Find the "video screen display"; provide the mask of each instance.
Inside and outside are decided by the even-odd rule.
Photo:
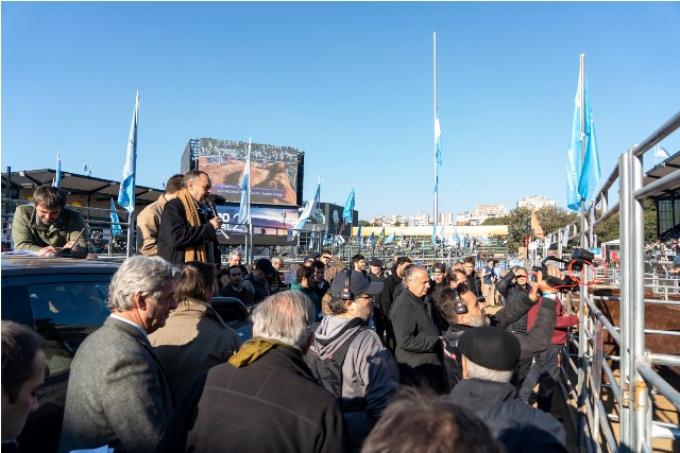
[[[258,204],[290,206],[298,205],[301,182],[302,153],[295,148],[253,143],[251,154],[251,204]],[[248,143],[213,139],[199,139],[191,148],[191,158],[196,161],[196,168],[206,172],[210,176],[212,184],[211,192],[223,196],[227,202],[240,203],[240,189],[239,185],[244,169],[248,151]]]
[[[286,236],[289,229],[292,229],[297,222],[300,214],[297,208],[251,207],[251,218],[254,235],[265,235]],[[226,205],[222,206],[215,206],[222,222],[222,229],[230,235],[245,235],[247,231],[247,226],[236,223],[239,221],[238,216],[239,206],[231,205]]]

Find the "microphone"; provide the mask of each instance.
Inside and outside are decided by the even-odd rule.
[[[206,199],[206,205],[215,217],[219,218],[218,212],[216,208],[216,204],[221,206],[226,204],[225,198],[219,195],[215,194],[209,194]],[[220,226],[219,232],[223,235],[225,239],[229,240],[230,238]]]

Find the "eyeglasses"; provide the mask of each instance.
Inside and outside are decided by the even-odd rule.
[[[527,276],[525,275],[516,275],[516,278],[527,278]]]

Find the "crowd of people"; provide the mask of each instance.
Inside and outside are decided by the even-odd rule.
[[[82,342],[71,363],[59,452],[110,446],[117,452],[256,451],[271,452],[565,451],[565,428],[549,412],[568,328],[579,318],[564,313],[558,292],[538,271],[531,280],[527,270],[516,266],[501,277],[492,259],[478,264],[471,256],[447,268],[446,264],[421,265],[402,255],[389,264],[356,254],[347,265],[326,249],[296,265],[262,257],[247,267],[236,249],[223,266],[215,243],[220,221],[202,206],[210,191],[210,180],[204,172],[191,172],[166,184],[167,196],[144,216],[142,255],[126,259],[112,278],[108,295],[109,318]],[[35,407],[35,397],[22,397],[25,385],[34,390],[43,381],[45,366],[44,344],[39,336],[16,324],[2,322],[2,442],[7,448],[20,449],[15,440],[29,411]],[[66,209],[58,197],[37,198],[21,229],[31,228],[34,247],[46,256],[77,245],[78,218],[63,222],[70,230],[52,242],[49,232]],[[242,343],[211,306],[213,296],[235,297],[251,308],[252,338]],[[559,269],[547,268],[548,275],[560,277]],[[496,304],[494,314],[485,311]]]

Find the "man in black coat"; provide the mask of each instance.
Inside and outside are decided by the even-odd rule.
[[[311,331],[309,327],[313,321],[310,317],[308,298],[298,291],[284,291],[268,297],[253,310],[253,338],[242,345],[240,350],[224,364],[213,367],[188,390],[179,404],[156,452],[215,452],[310,453],[321,452],[340,453],[346,451],[345,427],[339,403],[336,398],[315,380],[303,357]]]
[[[442,345],[438,330],[429,315],[424,301],[429,287],[429,276],[426,267],[412,265],[407,269],[404,278],[406,285],[392,307],[390,314],[396,341],[395,352],[400,371],[402,384],[428,387],[436,392],[443,393],[447,392],[446,377],[442,359]]]
[[[166,204],[161,219],[158,235],[158,255],[172,263],[178,265],[188,261],[200,261],[220,265],[221,261],[217,232],[221,226],[220,219],[207,210],[203,203],[210,193],[211,183],[210,179],[206,173],[198,170],[191,170],[185,176],[185,188],[179,191],[177,197]]]
[[[470,256],[465,258],[463,262],[463,270],[467,276],[471,291],[478,297],[482,297],[481,278],[476,274],[475,267],[475,258]]]
[[[384,339],[386,347],[393,351],[395,347],[395,342],[393,328],[390,319],[390,313],[392,305],[395,300],[395,290],[402,285],[403,272],[404,268],[411,264],[411,259],[407,257],[403,256],[397,258],[390,275],[385,278],[383,290],[379,298],[379,303],[375,306],[379,306],[385,323],[385,328]]]
[[[523,452],[566,452],[565,445],[566,434],[563,425],[550,415],[526,404],[518,398],[517,389],[509,383],[520,354],[520,343],[514,335],[501,329],[490,327],[479,327],[467,331],[460,336],[459,347],[462,352],[462,367],[464,380],[454,387],[449,396],[451,401],[468,409],[485,422],[495,436],[504,446],[508,453]]]

